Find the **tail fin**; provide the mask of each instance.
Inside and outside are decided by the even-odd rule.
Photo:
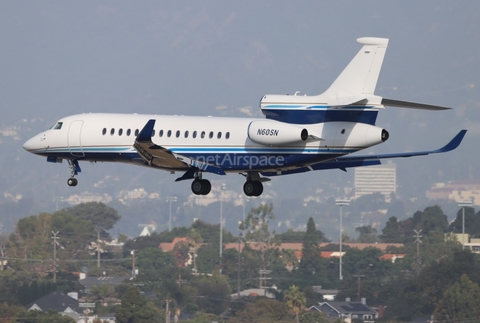
[[[323,95],[327,96],[329,105],[343,105],[355,103],[373,95],[377,82],[389,40],[385,38],[362,37],[357,39],[357,42],[364,44],[362,48],[327,90]]]

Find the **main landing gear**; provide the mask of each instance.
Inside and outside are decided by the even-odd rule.
[[[67,185],[71,187],[73,187],[77,185],[78,184],[78,180],[73,177],[78,174],[79,171],[80,173],[80,168],[77,160],[68,160],[69,167],[71,171],[71,175],[69,179],[67,181]]]
[[[263,185],[261,179],[261,178],[258,172],[246,172],[248,173],[244,176],[246,177],[246,181],[243,187],[243,190],[246,196],[260,196],[263,192]]]
[[[192,192],[196,195],[206,195],[210,193],[211,189],[211,185],[210,181],[201,178],[201,173],[197,173],[196,177],[195,175],[195,180],[192,182],[191,187]]]
[[[260,196],[263,192],[263,188],[262,179],[258,173],[259,172],[248,172],[247,174],[243,174],[247,180],[243,186],[243,190],[246,196]],[[196,195],[206,195],[210,193],[211,189],[211,185],[210,181],[201,178],[202,173],[198,171],[195,175],[195,178],[191,185],[192,192]],[[268,180],[264,178],[263,181]]]

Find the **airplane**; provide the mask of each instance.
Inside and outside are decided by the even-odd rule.
[[[300,95],[298,91],[291,95],[264,95],[260,101],[260,109],[266,118],[243,118],[130,114],[94,113],[73,115],[60,119],[49,129],[33,137],[24,143],[23,148],[31,153],[46,157],[47,162],[60,163],[67,159],[71,174],[67,181],[68,186],[77,186],[77,176],[81,169],[78,161],[127,163],[182,173],[175,181],[192,180],[191,189],[195,195],[208,195],[211,189],[211,182],[204,178],[204,174],[225,175],[229,173],[238,173],[246,177],[243,189],[246,196],[261,196],[264,184],[271,177],[327,169],[339,169],[344,171],[348,168],[381,164],[381,159],[409,157],[447,152],[457,148],[466,134],[466,130],[462,130],[445,146],[437,150],[358,156],[353,153],[387,141],[389,137],[388,131],[375,125],[378,112],[388,106],[429,110],[446,110],[451,108],[385,98],[373,94],[375,89],[389,40],[385,38],[363,37],[356,40],[362,45],[361,49],[326,91],[318,95]]]

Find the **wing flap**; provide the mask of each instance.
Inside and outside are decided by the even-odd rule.
[[[170,150],[163,147],[157,145],[153,143],[151,139],[155,123],[155,119],[150,119],[138,135],[133,146],[137,151],[142,158],[151,166],[155,166],[174,170],[179,169],[184,169],[189,168],[187,164],[177,159]]]

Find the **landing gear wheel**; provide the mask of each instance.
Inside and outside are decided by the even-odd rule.
[[[208,195],[210,193],[211,189],[211,184],[208,180],[204,179],[201,180],[203,186],[202,193],[200,194],[204,195]]]
[[[192,182],[191,187],[191,189],[194,194],[197,195],[201,195],[203,189],[202,180],[198,179],[196,179]]]
[[[208,180],[202,179],[195,179],[192,183],[191,188],[192,192],[196,195],[206,195],[210,193],[211,189],[211,184]]]
[[[243,188],[245,195],[250,196],[260,196],[263,192],[263,184],[259,181],[246,181],[243,187]]]
[[[78,180],[75,178],[69,178],[67,181],[68,186],[76,186],[78,184]]]

